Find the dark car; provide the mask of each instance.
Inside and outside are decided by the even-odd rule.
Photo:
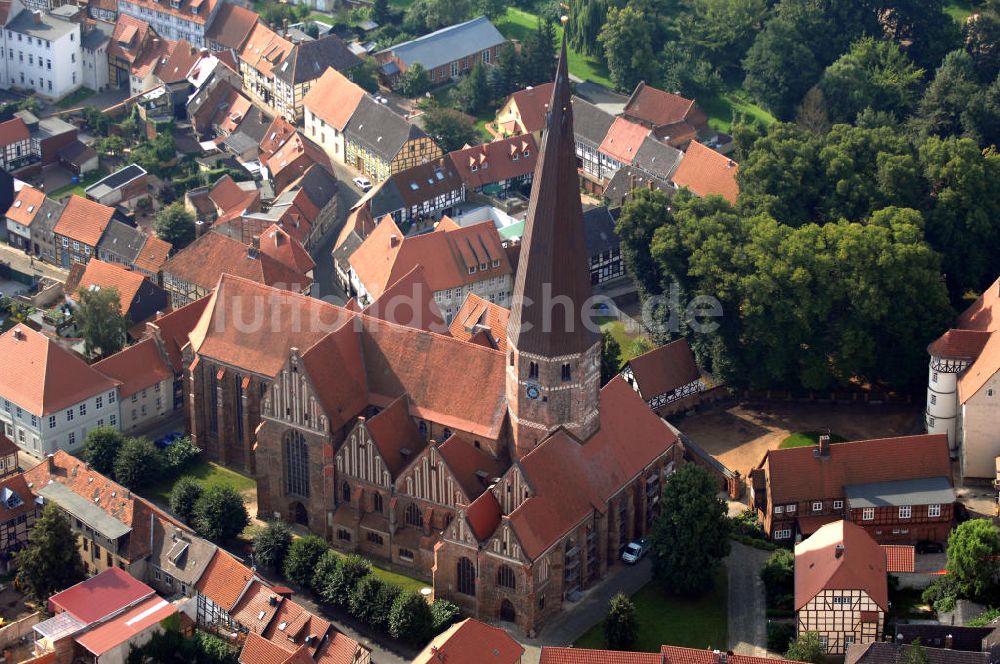
[[[156,440],[154,444],[161,449],[168,447],[176,441],[184,436],[183,432],[172,432]]]
[[[925,540],[925,541],[918,542],[915,548],[917,553],[923,554],[932,553],[941,553],[944,551],[944,547],[943,543],[934,541]]]

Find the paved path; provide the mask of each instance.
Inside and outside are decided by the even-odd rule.
[[[23,273],[45,276],[64,283],[69,272],[35,259],[20,250],[5,244],[0,244],[0,262],[8,264],[14,269]]]
[[[763,657],[767,657],[766,644],[766,603],[763,583],[758,573],[772,553],[747,546],[734,541],[726,563],[728,574],[728,624],[729,646],[735,653]]]

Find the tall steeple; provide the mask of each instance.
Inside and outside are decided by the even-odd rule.
[[[558,426],[564,426],[583,441],[599,426],[598,407],[600,345],[598,333],[583,322],[592,292],[576,161],[572,104],[564,34],[538,162],[535,171],[515,282],[507,334],[508,354],[507,395],[517,453],[526,453]]]

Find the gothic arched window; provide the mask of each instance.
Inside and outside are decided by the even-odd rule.
[[[475,569],[471,561],[465,557],[461,557],[457,564],[458,592],[475,597],[476,592],[475,585]]]
[[[497,570],[497,585],[501,587],[513,590],[516,588],[516,583],[515,574],[512,568],[507,565],[501,565]]]
[[[308,445],[303,435],[298,430],[290,430],[285,437],[286,481],[287,493],[308,498],[310,489],[309,482],[309,452]]]
[[[344,481],[341,488],[342,492],[342,502],[346,503],[350,503],[351,499],[351,488],[350,484],[346,481]]]
[[[423,517],[418,507],[415,503],[410,503],[405,510],[405,522],[409,525],[417,527],[423,527]]]

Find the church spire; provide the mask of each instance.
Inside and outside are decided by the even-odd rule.
[[[540,155],[536,166],[512,299],[511,313],[508,328],[508,341],[519,350],[551,357],[584,352],[599,340],[596,333],[583,325],[584,304],[592,295],[576,161],[570,83],[568,74],[566,40],[564,32]]]

